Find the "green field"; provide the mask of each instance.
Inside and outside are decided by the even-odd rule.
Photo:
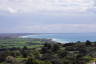
[[[11,48],[16,47],[16,48],[20,47],[21,48],[25,46],[28,46],[30,48],[37,47],[41,47],[44,42],[45,41],[42,41],[38,39],[36,40],[37,39],[25,38],[27,39],[23,38],[9,38],[5,39],[0,39],[0,48]]]

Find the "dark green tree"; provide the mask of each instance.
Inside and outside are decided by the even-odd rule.
[[[87,40],[85,44],[87,45],[91,45],[91,41]]]
[[[26,64],[33,64],[32,60],[33,62],[33,60],[30,56],[26,62]]]

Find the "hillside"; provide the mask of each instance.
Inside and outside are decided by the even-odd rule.
[[[91,62],[95,62],[96,54],[96,42],[91,42],[87,40],[86,42],[80,42],[80,41],[73,43],[67,43],[63,44],[54,42],[49,40],[43,39],[30,39],[14,38],[16,39],[12,38],[8,38],[10,39],[0,39],[0,64],[46,64],[44,63],[49,64],[87,64]]]

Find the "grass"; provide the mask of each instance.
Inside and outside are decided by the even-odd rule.
[[[36,48],[43,47],[43,45],[34,45],[30,46],[26,46],[29,48]]]
[[[27,58],[16,58],[16,60],[27,60]]]
[[[36,40],[25,38],[27,39],[21,38],[11,38],[7,39],[0,39],[0,48],[7,48],[18,47],[23,48],[21,47],[28,46],[30,48],[38,47],[42,47],[42,43],[44,43],[44,41]]]

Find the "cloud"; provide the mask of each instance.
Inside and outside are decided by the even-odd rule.
[[[83,33],[92,32],[96,32],[95,28],[96,30],[96,24],[49,24],[47,25],[27,25],[21,26],[23,25],[12,27],[9,29],[5,28],[7,29],[0,29],[0,31],[5,32],[20,32],[23,33],[21,32],[25,33],[27,32],[28,33]]]
[[[94,0],[0,0],[0,10],[2,11],[6,11],[10,13],[27,13],[42,12],[63,12],[64,13],[69,12],[67,13],[71,12],[73,13],[74,12],[85,12],[90,9],[94,8],[95,2]]]

